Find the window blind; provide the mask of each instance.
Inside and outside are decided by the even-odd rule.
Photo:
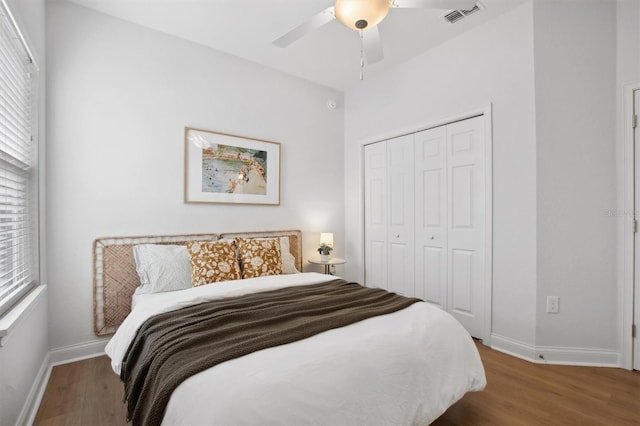
[[[37,233],[37,181],[34,134],[35,124],[33,83],[35,79],[36,69],[28,48],[5,2],[1,0],[0,5],[0,316],[4,313],[35,285],[37,276]]]

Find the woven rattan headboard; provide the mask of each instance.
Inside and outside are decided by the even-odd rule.
[[[290,250],[296,261],[296,268],[302,271],[302,250],[301,231],[296,230],[280,231],[241,232],[233,233],[156,236],[116,237],[95,239],[93,247],[94,269],[94,333],[99,336],[113,334],[131,310],[131,301],[134,291],[140,284],[138,275],[136,271],[132,247],[138,244],[185,244],[190,240],[211,241],[223,238],[289,237]]]

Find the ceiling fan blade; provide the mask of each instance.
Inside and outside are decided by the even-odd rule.
[[[478,0],[393,0],[393,6],[400,8],[425,8],[448,9],[471,10],[476,4]]]
[[[284,48],[308,34],[316,30],[326,24],[336,19],[333,6],[322,11],[315,15],[307,21],[272,42],[276,46]]]
[[[378,28],[378,25],[376,25],[363,31],[363,39],[364,51],[366,59],[368,64],[372,64],[380,61],[384,58],[382,45]]]

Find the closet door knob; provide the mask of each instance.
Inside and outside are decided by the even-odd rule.
[[[436,238],[434,236],[430,236],[430,240],[434,240]]]
[[[395,234],[395,238],[399,238],[399,234]]]

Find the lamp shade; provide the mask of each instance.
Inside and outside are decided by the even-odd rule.
[[[385,18],[390,8],[390,0],[336,0],[334,8],[336,18],[346,26],[354,30],[362,30],[366,28],[375,26]]]
[[[333,247],[333,233],[321,233],[320,236],[320,244],[325,244],[328,246]]]

